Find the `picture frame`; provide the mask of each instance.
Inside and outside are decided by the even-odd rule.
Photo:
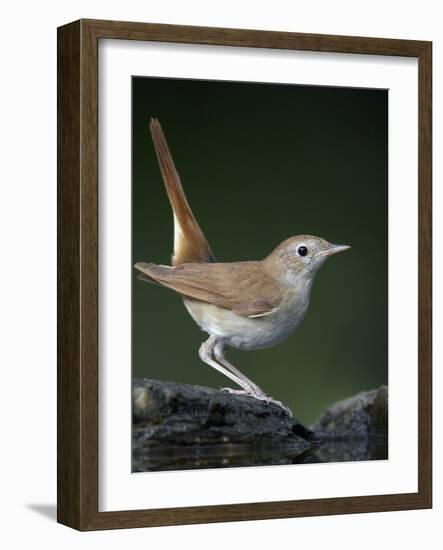
[[[406,40],[183,26],[83,19],[58,28],[58,288],[58,384],[57,517],[59,522],[82,531],[93,530],[309,516],[432,508],[432,366],[431,362],[432,302],[432,188],[432,42]],[[103,39],[268,49],[417,58],[418,63],[418,362],[418,492],[343,497],[111,511],[99,511],[98,498],[99,471],[98,352],[98,252],[99,248],[98,141],[98,44]]]

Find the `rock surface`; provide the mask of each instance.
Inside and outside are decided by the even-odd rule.
[[[211,388],[138,378],[133,381],[133,471],[173,468],[179,462],[187,467],[201,467],[220,466],[220,456],[223,456],[224,466],[233,465],[274,463],[279,455],[294,457],[309,449],[313,434],[296,419],[290,416],[278,405],[265,403],[246,396],[232,394]]]
[[[359,394],[334,404],[326,410],[309,430],[275,403],[268,404],[243,395],[231,394],[211,388],[139,378],[133,381],[133,434],[132,471],[137,472],[152,470],[174,470],[219,467],[365,460],[387,458],[388,397],[387,386]]]
[[[361,393],[349,398],[335,403],[324,412],[319,419],[311,428],[320,438],[331,437],[337,438],[340,437],[387,437],[388,433],[388,387],[384,385],[379,388]]]

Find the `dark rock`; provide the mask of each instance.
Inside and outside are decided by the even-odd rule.
[[[134,379],[133,384],[133,441],[132,468],[134,472],[157,470],[175,470],[240,466],[256,466],[285,464],[386,459],[388,455],[388,390],[386,385],[333,404],[309,430],[275,403],[268,404],[243,395],[236,395],[205,387],[145,379]]]
[[[388,386],[381,386],[380,388],[360,393],[347,399],[335,403],[324,412],[319,419],[312,427],[320,444],[311,450],[304,456],[306,462],[333,462],[367,460],[379,460],[388,458]]]
[[[371,390],[366,392],[362,392],[354,396],[334,404],[325,411],[320,418],[311,428],[315,433],[324,439],[326,437],[342,438],[357,437],[383,437],[387,438],[388,430],[388,390],[387,386],[382,386],[377,390]]]
[[[378,390],[372,406],[370,432],[373,435],[383,436],[388,437],[388,387],[383,384]]]
[[[133,387],[133,471],[143,471],[157,469],[173,469],[241,465],[254,465],[290,463],[310,447],[309,441],[313,433],[276,404],[263,402],[247,396],[231,394],[211,388],[145,379],[134,379]]]

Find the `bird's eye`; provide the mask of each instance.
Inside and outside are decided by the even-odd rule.
[[[298,255],[303,257],[307,255],[308,254],[308,250],[306,246],[302,245],[298,247],[297,251]]]

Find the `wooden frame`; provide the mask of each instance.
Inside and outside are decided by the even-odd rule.
[[[58,28],[58,522],[80,530],[123,528],[353,513],[428,508],[432,506],[432,444],[431,297],[431,250],[432,86],[431,80],[432,48],[431,42],[306,34],[91,20],[80,20]],[[345,53],[417,57],[419,68],[419,342],[418,412],[419,428],[418,493],[324,499],[110,512],[98,512],[98,370],[97,259],[98,255],[97,222],[98,199],[97,192],[98,131],[97,126],[98,98],[98,41],[103,38],[140,40]]]

